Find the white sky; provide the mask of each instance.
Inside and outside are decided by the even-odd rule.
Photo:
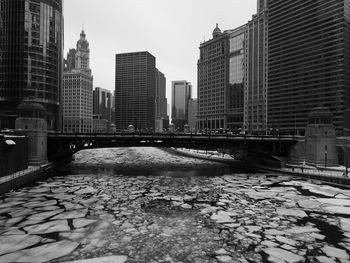
[[[156,65],[159,70],[164,73],[167,80],[167,92],[168,104],[170,100],[171,80],[187,80],[193,84],[193,97],[197,98],[197,61],[199,57],[199,46],[202,41],[211,39],[213,30],[217,22],[221,30],[233,29],[247,23],[256,12],[257,0],[64,0],[65,33],[64,50],[65,58],[69,48],[75,48],[78,39],[83,26],[90,45],[90,65],[94,78],[94,87],[99,87],[114,91],[115,71],[115,53],[142,51],[148,51],[156,57]]]

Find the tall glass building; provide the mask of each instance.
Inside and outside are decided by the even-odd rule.
[[[62,75],[63,29],[62,0],[0,0],[0,115],[2,128],[14,128],[14,121],[17,116],[17,108],[23,99],[30,99],[42,103],[46,109],[48,125],[48,129],[58,129],[60,122],[60,91]]]
[[[350,108],[350,0],[268,0],[268,41],[268,82],[269,126],[290,133],[303,133],[306,126],[308,113],[316,106],[323,105],[330,109],[334,117],[334,124],[339,135],[342,131],[343,117],[344,110]]]
[[[244,87],[245,59],[245,43],[246,25],[240,27],[233,30],[228,31],[229,37],[229,83],[227,92],[228,96],[227,107],[227,129],[238,130],[242,128],[243,122],[244,91]]]
[[[133,125],[137,129],[141,130],[146,129],[155,129],[155,115],[156,83],[155,73],[156,71],[156,59],[153,55],[146,51],[141,52],[136,52],[116,54],[115,85],[115,118],[116,128],[122,130],[127,129],[129,125]]]
[[[172,84],[172,95],[171,93],[172,101],[172,122],[175,126],[175,128],[181,131],[183,131],[185,123],[186,124],[188,124],[189,102],[192,97],[191,92],[192,94],[192,85],[188,82],[184,80],[180,80],[182,81],[173,81]]]
[[[265,11],[264,1],[258,1],[258,13],[251,18],[253,19],[249,21],[246,27],[245,48],[245,67],[244,112],[244,130],[249,133],[267,133],[267,106],[268,101],[267,94],[268,83],[267,78],[267,56],[268,52],[267,47],[267,34],[268,30],[267,25],[267,15]]]

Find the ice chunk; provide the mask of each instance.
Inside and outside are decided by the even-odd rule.
[[[70,231],[70,228],[66,220],[57,220],[55,221],[50,221],[46,223],[30,226],[24,228],[24,230],[31,234],[45,234],[49,233],[58,232]]]
[[[272,247],[274,248],[267,248],[263,250],[268,255],[290,263],[298,262],[303,261],[304,258],[298,255],[280,248],[276,248]]]
[[[67,255],[74,251],[79,244],[79,243],[67,240],[63,240],[58,242],[50,243],[40,246],[12,253],[4,255],[0,257],[0,262],[27,262],[29,263],[46,262],[51,260],[57,258]]]
[[[349,259],[349,256],[345,250],[340,249],[336,248],[326,245],[321,249],[327,256],[331,257],[335,257],[341,259]]]
[[[64,262],[67,263],[122,263],[126,262],[127,258],[127,256],[109,256],[105,257],[97,258],[85,259],[74,261]]]
[[[278,208],[276,211],[278,215],[283,216],[288,216],[303,217],[307,217],[307,215],[303,210],[297,209],[290,209],[282,208]]]
[[[5,235],[0,237],[0,255],[1,255],[16,251],[32,246],[40,242],[42,238],[40,236],[32,235],[22,235],[18,234],[20,235],[15,235],[9,236]],[[0,261],[1,262],[6,262],[4,261]]]

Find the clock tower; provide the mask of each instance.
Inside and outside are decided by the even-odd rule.
[[[75,59],[75,68],[85,70],[91,72],[90,66],[89,63],[89,53],[90,55],[89,43],[86,39],[86,35],[83,29],[82,32],[80,34],[80,39],[77,41]]]

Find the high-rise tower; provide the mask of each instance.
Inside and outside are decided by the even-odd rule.
[[[86,35],[83,29],[82,32],[80,34],[80,38],[77,43],[76,47],[75,60],[75,68],[78,69],[84,70],[90,72],[90,65],[89,60],[90,62],[89,56],[90,58],[90,53],[89,44],[86,38]]]
[[[217,24],[213,32],[213,38],[205,42],[200,44],[200,57],[197,64],[198,66],[198,121],[199,129],[212,129],[214,130],[227,127],[227,93],[229,82],[229,34],[221,31]]]
[[[116,128],[122,130],[127,129],[129,125],[133,125],[137,129],[155,129],[155,113],[156,83],[155,75],[156,69],[156,58],[148,52],[144,51],[145,52],[137,52],[116,54],[115,96],[115,102]]]
[[[171,93],[172,101],[172,122],[175,126],[175,128],[181,130],[179,131],[183,131],[185,123],[186,124],[188,124],[189,102],[192,97],[192,84],[184,80],[179,80],[181,81],[173,81],[172,84],[172,95]]]
[[[269,0],[268,5],[268,82],[269,126],[290,133],[304,133],[308,118],[308,113],[317,106],[322,105],[330,109],[333,116],[333,122],[339,135],[342,130],[344,110],[350,108],[350,0]]]
[[[63,76],[63,90],[62,94],[63,102],[63,131],[68,132],[91,132],[93,119],[92,120],[93,108],[93,78],[89,64],[89,59],[90,53],[89,46],[84,29],[82,31],[76,45],[76,49],[70,49],[67,55],[67,59],[65,61],[65,68]]]
[[[266,0],[260,0],[258,3],[258,13],[251,18],[253,19],[249,21],[246,26],[245,47],[245,73],[244,77],[245,81],[244,96],[244,130],[249,133],[267,133],[267,119],[268,99],[267,95],[268,91],[267,70],[268,62],[268,37],[267,12],[265,11],[266,5]]]
[[[23,99],[30,99],[40,103],[45,107],[48,129],[54,130],[59,128],[60,122],[60,107],[62,68],[63,40],[63,27],[62,0],[0,0],[0,116],[2,128],[14,128],[15,119],[18,117],[17,108]]]

